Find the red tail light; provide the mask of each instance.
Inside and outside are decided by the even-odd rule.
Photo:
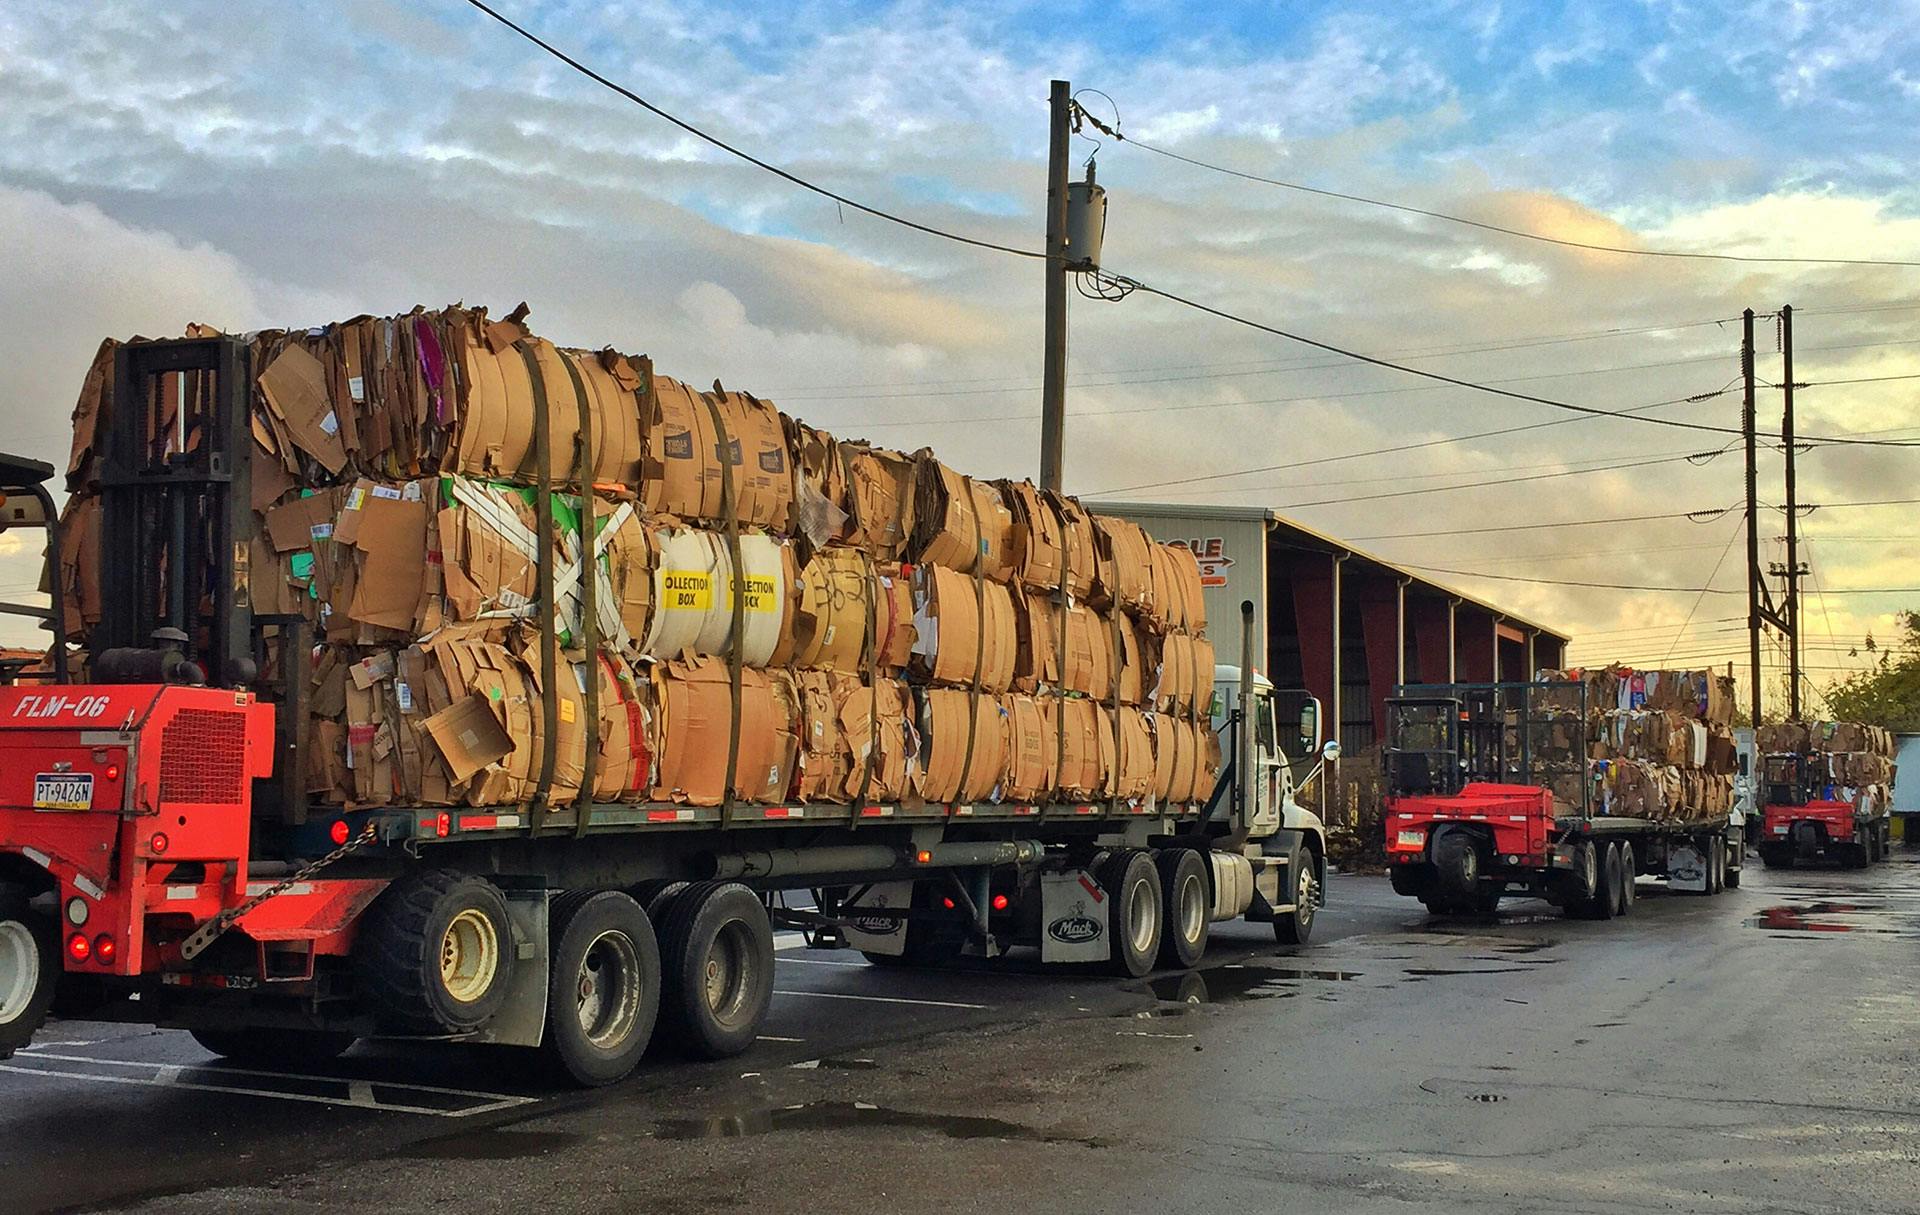
[[[1003,893],[992,895],[991,906],[994,911],[1004,911],[1009,907],[1010,903],[1009,897]]]
[[[120,779],[121,771],[119,764],[110,764],[105,769],[104,774],[106,781],[117,781]]]
[[[93,940],[92,951],[94,959],[103,966],[111,965],[117,953],[117,945],[113,937],[107,934],[100,934]]]
[[[156,832],[150,837],[149,844],[150,851],[157,856],[165,854],[170,846],[170,841],[166,834],[161,832]]]
[[[942,902],[945,909],[951,910],[956,909],[956,902],[951,896],[943,897]]]
[[[67,941],[67,950],[69,958],[76,963],[86,962],[92,954],[92,946],[86,935],[79,933],[73,933]]]
[[[435,822],[435,829],[437,837],[446,837],[450,834],[452,822],[450,813],[442,812],[437,815]]]
[[[345,844],[349,837],[349,828],[347,822],[343,819],[337,819],[331,825],[329,832],[331,841],[337,846]]]

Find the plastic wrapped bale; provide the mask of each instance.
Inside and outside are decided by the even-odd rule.
[[[1003,584],[970,577],[938,565],[916,566],[912,581],[915,610],[912,670],[932,683],[972,686],[976,681],[983,690],[996,693],[1009,689],[1015,673],[1017,633],[1012,599]]]
[[[1007,767],[1007,722],[998,698],[953,688],[923,688],[917,690],[919,736],[922,743],[918,767],[918,793],[930,803],[981,802],[994,794]]]

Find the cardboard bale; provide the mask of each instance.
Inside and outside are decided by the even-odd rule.
[[[914,460],[898,452],[845,442],[840,445],[846,459],[853,520],[850,542],[882,560],[897,561],[902,558],[914,525]]]
[[[1091,799],[1106,796],[1113,764],[1113,736],[1105,709],[1093,700],[1083,697],[1056,697],[1044,697],[1041,702],[1060,738],[1059,795],[1067,799]]]
[[[1052,608],[1055,629],[1065,628],[1064,665],[1060,672],[1059,686],[1066,691],[1082,693],[1099,700],[1105,700],[1111,696],[1115,659],[1111,629],[1100,615],[1083,603],[1074,602],[1062,614],[1058,608]]]
[[[779,410],[747,393],[719,391],[719,385],[707,399],[720,415],[722,433],[718,454],[730,465],[735,497],[735,517],[742,526],[767,528],[782,533],[789,527],[793,493],[793,477]]]
[[[896,679],[880,678],[867,683],[835,680],[834,689],[839,701],[840,725],[848,759],[848,772],[844,791],[847,801],[859,804],[898,801],[905,796],[909,786],[909,756],[917,753],[921,742],[912,724],[911,699],[907,685]]]
[[[912,580],[915,637],[911,666],[915,673],[934,683],[978,686],[995,694],[1011,688],[1016,660],[1017,632],[1012,600],[1005,586],[980,578],[968,577],[941,565],[916,566]]]
[[[907,553],[916,562],[942,565],[961,573],[973,573],[978,566],[983,577],[1004,581],[1013,573],[1012,533],[1013,517],[994,487],[959,474],[924,451],[914,458],[915,473],[914,526]]]
[[[728,665],[714,657],[695,657],[656,664],[655,687],[660,743],[652,799],[702,806],[719,805],[725,798],[730,731],[734,706]],[[793,758],[792,731],[782,727],[783,714],[766,673],[748,668],[741,671],[739,746],[735,767],[734,794],[743,800],[778,801],[784,793]]]
[[[1152,735],[1149,728],[1147,715],[1136,707],[1124,705],[1107,717],[1115,733],[1115,756],[1113,781],[1108,794],[1124,801],[1138,801],[1146,799],[1153,791],[1156,769]]]
[[[791,644],[773,657],[776,664],[853,673],[861,672],[866,655],[869,621],[887,606],[872,559],[860,550],[841,547],[816,549],[797,575],[790,633]]]
[[[641,483],[648,513],[669,515],[692,521],[719,521],[724,507],[721,469],[717,457],[718,441],[713,414],[703,396],[689,386],[668,376],[656,375],[652,378],[651,412],[647,422],[647,451]]]
[[[802,802],[844,802],[850,759],[841,727],[837,687],[860,685],[857,677],[820,670],[796,670],[784,677],[790,680],[797,709],[797,745],[793,797]]]
[[[920,796],[930,802],[943,803],[984,801],[995,793],[1007,768],[1008,720],[998,697],[952,688],[917,688],[918,727],[921,743],[916,784]]]
[[[1059,518],[1046,497],[1029,482],[998,482],[998,490],[1012,513],[1012,547],[1017,556],[1018,578],[1022,585],[1035,592],[1055,593],[1061,588],[1065,556],[1064,539]]]
[[[810,426],[801,420],[782,414],[781,419],[792,467],[793,489],[792,527],[796,540],[804,543],[809,551],[832,544],[850,542],[853,519],[846,463],[838,443],[830,433]]]
[[[1151,617],[1154,606],[1154,587],[1151,547],[1154,543],[1138,525],[1118,517],[1093,515],[1097,541],[1103,553],[1102,568],[1106,576],[1105,583],[1096,595],[1132,614]]]
[[[1030,695],[1011,693],[1000,698],[1007,729],[1007,761],[1001,789],[1003,798],[1012,802],[1027,803],[1045,799],[1055,786],[1058,767],[1058,740],[1056,731],[1040,700]]]
[[[1149,565],[1152,581],[1152,602],[1146,618],[1152,628],[1162,633],[1183,629],[1186,625],[1187,596],[1182,585],[1181,572],[1172,554],[1171,546],[1152,541],[1149,553]]]
[[[916,639],[911,581],[900,565],[891,563],[876,563],[877,583],[874,654],[874,660],[879,672],[891,675],[898,674],[908,665]]]
[[[1059,681],[1059,657],[1056,637],[1057,611],[1046,595],[1015,588],[1012,597],[1015,611],[1016,645],[1015,667],[1012,687],[1019,692],[1031,694],[1042,688],[1057,688]]]
[[[1099,552],[1092,517],[1073,499],[1051,492],[1042,495],[1059,521],[1063,555],[1067,571],[1067,591],[1075,600],[1089,597],[1101,574]]]

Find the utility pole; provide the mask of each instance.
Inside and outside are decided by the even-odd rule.
[[[1783,363],[1783,413],[1782,432],[1785,468],[1786,555],[1784,616],[1787,626],[1789,657],[1788,693],[1790,720],[1801,720],[1800,565],[1797,554],[1797,518],[1794,423],[1794,386],[1792,308],[1788,305],[1782,308],[1780,316]]]
[[[1071,98],[1069,81],[1055,80],[1051,83],[1049,163],[1046,230],[1043,408],[1041,443],[1041,489],[1063,492],[1063,466],[1067,329],[1067,274],[1066,270],[1069,152]]]
[[[1744,380],[1744,397],[1742,429],[1744,441],[1746,490],[1748,623],[1750,657],[1750,703],[1751,725],[1756,728],[1761,724],[1763,697],[1761,681],[1761,577],[1758,526],[1754,328],[1754,311],[1749,308],[1743,311],[1742,372]]]

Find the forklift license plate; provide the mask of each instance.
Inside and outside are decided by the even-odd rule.
[[[1400,846],[1418,847],[1424,844],[1425,840],[1424,830],[1399,830],[1398,835],[1398,842]]]
[[[93,774],[36,774],[34,781],[34,796],[33,805],[35,809],[82,811],[91,809],[93,798]]]

